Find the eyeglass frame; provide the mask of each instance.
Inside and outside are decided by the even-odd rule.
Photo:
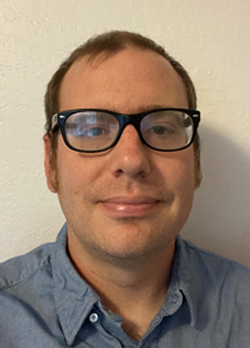
[[[192,109],[178,108],[166,108],[154,109],[147,111],[142,112],[135,114],[123,114],[108,110],[104,109],[92,108],[82,108],[80,109],[75,109],[63,111],[56,113],[52,116],[52,120],[50,134],[53,135],[57,126],[60,128],[63,139],[66,145],[72,150],[83,153],[98,153],[106,151],[110,149],[115,146],[118,142],[126,126],[130,124],[134,126],[137,132],[142,143],[148,147],[156,151],[165,152],[174,152],[183,150],[189,147],[194,141],[196,135],[200,120],[200,111]],[[68,118],[73,114],[87,111],[92,112],[102,112],[107,113],[113,116],[118,120],[119,124],[119,130],[115,139],[111,145],[103,149],[99,150],[80,150],[75,148],[68,142],[65,130],[65,125]],[[163,111],[173,111],[182,112],[187,114],[191,117],[193,124],[193,134],[188,144],[180,148],[176,149],[170,149],[168,150],[155,148],[146,142],[142,135],[140,127],[141,122],[144,117],[152,113]]]

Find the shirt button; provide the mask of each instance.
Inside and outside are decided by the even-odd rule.
[[[95,323],[98,321],[98,314],[96,313],[91,313],[89,317],[90,322]]]
[[[173,303],[176,303],[179,298],[179,297],[176,293],[173,297]]]

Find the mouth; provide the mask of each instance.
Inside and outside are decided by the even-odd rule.
[[[115,197],[101,201],[99,201],[99,204],[104,211],[109,215],[117,217],[122,217],[126,218],[133,217],[141,218],[146,216],[153,212],[159,205],[162,201],[156,198],[145,196],[137,196],[131,197],[123,196]]]

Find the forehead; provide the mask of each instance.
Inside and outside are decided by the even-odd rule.
[[[117,53],[113,54],[102,53],[92,60],[90,60],[88,55],[78,60],[72,65],[62,81],[59,100],[60,104],[60,110],[65,110],[77,108],[105,108],[120,112],[129,113],[138,112],[142,109],[147,109],[151,106],[168,107],[187,107],[188,103],[184,85],[180,77],[168,61],[156,52],[134,48],[127,48]]]

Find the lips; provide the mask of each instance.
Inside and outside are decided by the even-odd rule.
[[[131,197],[123,196],[115,197],[98,202],[102,208],[109,214],[120,217],[141,217],[145,216],[149,214],[158,206],[161,201],[158,199],[146,196],[135,196]]]

